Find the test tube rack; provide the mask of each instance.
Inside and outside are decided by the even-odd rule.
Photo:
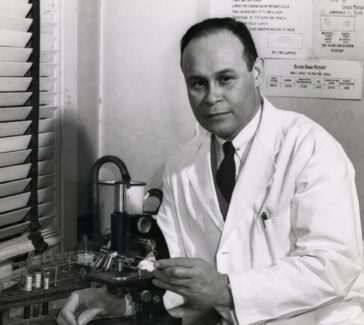
[[[17,275],[13,280],[17,284],[6,290],[0,292],[0,325],[11,324],[43,324],[44,320],[54,318],[55,311],[50,311],[48,315],[39,315],[39,317],[32,317],[25,319],[19,315],[12,317],[11,310],[18,309],[22,307],[32,306],[46,302],[51,302],[68,297],[72,291],[82,289],[89,286],[89,282],[84,279],[87,272],[84,267],[77,264],[77,251],[64,254],[57,254],[56,256],[38,257],[33,259],[31,264],[27,266],[27,261],[13,263],[13,269],[18,270]],[[27,275],[36,272],[40,272],[43,274],[48,271],[50,275],[49,288],[47,289],[41,288],[36,290],[28,291],[25,290],[25,279]],[[54,322],[47,322],[47,324],[54,324]]]

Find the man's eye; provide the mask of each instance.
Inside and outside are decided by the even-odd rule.
[[[192,82],[190,86],[191,86],[192,89],[197,89],[195,90],[202,89],[205,85],[206,84],[202,81],[194,81],[196,82]]]
[[[226,85],[230,83],[233,79],[233,77],[231,76],[221,76],[218,80],[221,85]]]

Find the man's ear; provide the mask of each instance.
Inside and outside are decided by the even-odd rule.
[[[262,58],[258,57],[255,62],[252,69],[253,76],[254,78],[255,86],[258,87],[262,84],[264,77],[264,61]]]

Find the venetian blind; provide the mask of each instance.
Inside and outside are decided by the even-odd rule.
[[[29,237],[34,218],[38,218],[42,235],[46,243],[50,246],[57,244],[59,240],[57,225],[56,185],[57,133],[56,121],[57,115],[57,26],[56,0],[0,0],[0,262],[35,249]]]

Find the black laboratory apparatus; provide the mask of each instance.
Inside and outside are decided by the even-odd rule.
[[[111,235],[109,243],[100,249],[91,272],[86,275],[87,280],[105,285],[109,293],[121,297],[126,295],[132,299],[135,312],[133,316],[126,318],[95,321],[94,324],[119,324],[154,325],[182,325],[182,320],[169,315],[164,306],[163,296],[166,291],[152,285],[153,275],[151,270],[140,268],[140,262],[169,258],[168,249],[164,237],[153,216],[157,211],[134,213],[128,207],[135,198],[133,191],[135,186],[141,186],[139,182],[132,182],[125,164],[120,159],[113,156],[104,156],[96,163],[97,169],[94,175],[94,184],[98,179],[98,171],[104,162],[116,162],[122,175],[122,180],[115,183],[115,206],[114,211],[111,215]],[[162,192],[156,189],[149,190],[146,196],[156,196],[161,203],[162,197]],[[97,187],[94,187],[94,202],[98,201]]]

